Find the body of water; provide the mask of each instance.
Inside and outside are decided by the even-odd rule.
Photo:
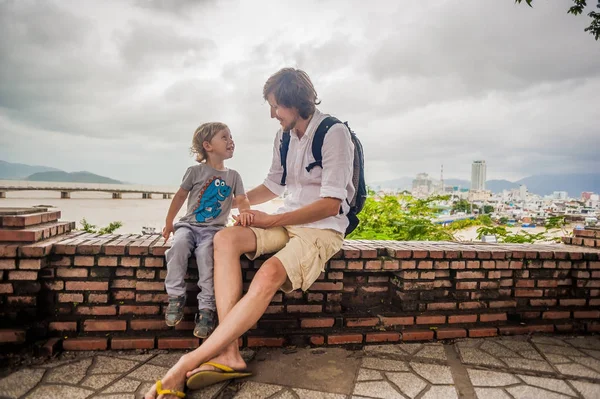
[[[22,207],[47,206],[61,211],[61,221],[77,221],[77,228],[81,228],[80,221],[84,218],[90,223],[99,227],[103,227],[114,221],[121,221],[123,225],[116,233],[128,233],[141,234],[143,227],[153,227],[158,232],[162,231],[166,215],[171,203],[171,199],[162,199],[162,195],[157,195],[151,199],[142,199],[140,194],[123,194],[123,199],[112,199],[112,193],[94,192],[71,192],[71,199],[60,199],[60,192],[52,191],[22,191],[18,192],[6,192],[6,199],[0,199],[0,207]],[[252,208],[267,212],[273,212],[281,206],[282,200],[277,199]],[[185,214],[186,203],[177,215],[177,219]]]

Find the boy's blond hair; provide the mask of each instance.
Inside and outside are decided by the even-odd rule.
[[[205,141],[210,142],[215,135],[222,130],[229,128],[226,124],[219,122],[208,122],[210,123],[205,123],[199,126],[196,130],[193,137],[192,145],[190,149],[192,153],[196,155],[196,161],[200,163],[205,162],[208,156],[205,149],[204,150],[203,144]]]

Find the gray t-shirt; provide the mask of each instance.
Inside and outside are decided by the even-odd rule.
[[[214,226],[216,225],[225,226],[232,207],[232,201],[235,196],[240,195],[246,195],[241,178],[237,171],[230,169],[223,171],[217,170],[203,163],[188,168],[182,180],[181,187],[189,192],[187,203],[187,213],[179,221],[201,226]]]

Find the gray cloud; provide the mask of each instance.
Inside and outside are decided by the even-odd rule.
[[[472,159],[487,159],[489,178],[518,178],[537,173],[598,171],[597,94],[600,90],[600,45],[582,31],[588,19],[565,14],[570,2],[538,2],[532,9],[509,2],[471,0],[373,4],[311,1],[293,4],[227,1],[176,1],[89,2],[85,1],[0,1],[0,160],[38,164],[51,152],[47,165],[72,171],[84,169],[132,182],[176,185],[186,165],[193,163],[188,151],[193,130],[204,121],[219,120],[229,124],[237,143],[236,155],[228,164],[240,171],[249,188],[261,182],[269,166],[274,133],[278,128],[261,96],[265,80],[282,66],[296,66],[309,72],[322,101],[321,109],[349,121],[363,141],[367,158],[367,178],[372,181],[427,172],[437,177],[442,162],[447,177],[469,178]]]

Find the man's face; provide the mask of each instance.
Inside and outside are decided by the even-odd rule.
[[[283,131],[287,131],[294,128],[298,120],[299,116],[298,111],[294,108],[287,108],[283,106],[277,104],[274,94],[271,93],[267,96],[267,100],[270,106],[270,112],[271,118],[275,118],[279,121]]]

